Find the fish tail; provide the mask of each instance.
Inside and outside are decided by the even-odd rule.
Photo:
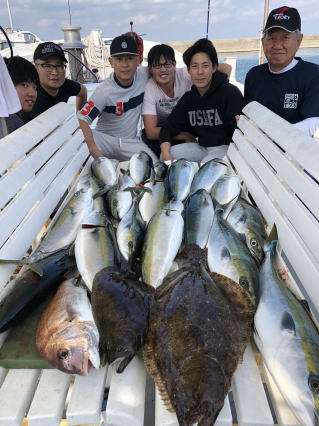
[[[264,244],[264,251],[265,253],[268,252],[274,253],[275,250],[278,242],[278,236],[276,224],[274,222],[274,224],[269,234],[267,239]]]

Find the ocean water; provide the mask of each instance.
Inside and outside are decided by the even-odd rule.
[[[230,53],[219,55],[219,59],[221,63],[226,57],[237,57],[236,68],[236,80],[241,83],[244,84],[246,74],[250,69],[258,64],[258,53],[254,52],[255,53],[236,52]],[[304,60],[315,63],[319,65],[319,49],[300,49],[296,55],[300,57]]]

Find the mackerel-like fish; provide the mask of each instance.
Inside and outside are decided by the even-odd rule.
[[[118,184],[109,190],[106,194],[106,205],[109,212],[115,220],[121,220],[131,207],[133,199],[130,191],[124,191],[128,188],[132,188],[135,187],[135,183],[131,177],[126,173],[120,176]]]
[[[223,160],[219,159],[212,159],[202,165],[195,175],[191,185],[190,194],[194,193],[199,189],[205,189],[209,194],[213,186],[218,179],[229,171],[228,165]]]
[[[39,261],[38,266],[41,270],[42,276],[27,267],[18,277],[8,283],[0,292],[0,333],[6,330],[17,323],[28,315],[46,296],[50,291],[54,290],[65,277],[66,272],[75,266],[75,261],[74,257],[69,255],[69,250],[65,249],[49,255]]]
[[[241,189],[240,184],[240,180],[238,176],[234,174],[227,174],[220,177],[214,184],[211,190],[211,195],[215,206],[224,206],[234,199],[239,196]]]
[[[141,152],[134,154],[131,158],[129,162],[129,171],[130,175],[135,183],[136,184],[143,184],[150,176],[153,165],[153,160],[146,152],[142,151]]]
[[[196,244],[202,248],[206,247],[214,216],[214,209],[212,200],[210,194],[204,189],[199,189],[189,197],[185,203],[184,218],[185,223],[184,234],[184,242],[187,244]]]
[[[188,195],[190,191],[191,185],[196,171],[193,163],[184,159],[180,159],[176,161],[169,167],[166,180],[169,190],[169,196],[171,200],[180,201],[184,201]]]
[[[156,180],[163,179],[164,179],[167,173],[168,167],[164,162],[158,161],[158,162],[154,164],[153,168]]]
[[[182,216],[183,206],[182,202],[178,201],[169,203],[168,205],[154,215],[148,225],[142,252],[142,277],[144,282],[155,287],[159,286],[169,271],[177,254],[181,244],[183,236],[184,221]]]
[[[258,209],[242,198],[240,196],[226,217],[227,222],[240,234],[244,235],[246,240],[246,245],[253,256],[259,265],[263,261],[264,255],[263,248],[266,237],[267,237],[264,225],[265,221]]]
[[[246,295],[238,284],[227,278],[216,274],[210,274],[207,269],[206,252],[195,245],[186,245],[181,254],[184,259],[181,269],[166,277],[163,283],[155,290],[150,309],[149,330],[144,347],[144,361],[155,382],[166,407],[169,411],[176,411],[179,426],[191,426],[195,424],[209,426],[213,425],[223,405],[231,384],[231,379],[242,357],[250,336],[253,313]]]
[[[240,284],[247,293],[253,306],[256,306],[258,293],[258,271],[256,263],[249,251],[245,243],[241,237],[226,221],[222,216],[223,210],[220,209],[215,212],[212,228],[209,237],[207,246],[208,250],[208,263],[210,271],[219,273],[228,277]]]
[[[167,195],[166,189],[163,181],[154,179],[144,184],[144,188],[147,188],[151,190],[151,192],[145,192],[140,200],[139,205],[139,210],[142,217],[147,224],[153,216],[157,211],[161,209],[166,201]]]
[[[77,234],[75,242],[75,255],[78,269],[89,291],[92,291],[93,280],[96,273],[105,267],[115,265],[115,256],[112,238],[109,229],[111,225],[108,219],[103,211],[93,211],[82,223],[81,227]]]
[[[307,311],[291,292],[287,286],[279,277],[274,266],[275,248],[278,237],[274,227],[265,246],[265,258],[260,273],[260,298],[254,321],[255,328],[254,339],[262,355],[263,359],[277,386],[286,401],[302,425],[319,425],[319,333]]]
[[[57,292],[43,313],[40,320],[36,336],[36,345],[39,352],[43,358],[56,368],[64,372],[71,374],[87,375],[91,367],[99,368],[100,360],[98,348],[99,336],[97,328],[94,321],[86,289],[75,285],[74,280],[67,280],[62,283]]]
[[[23,263],[36,263],[41,259],[49,255],[50,254],[67,247],[74,243],[78,231],[81,225],[82,220],[93,210],[93,194],[91,186],[85,189],[83,188],[75,193],[64,208],[55,223],[49,231],[44,237],[40,244],[32,255],[26,258]]]
[[[115,185],[117,181],[116,167],[113,161],[105,157],[101,157],[94,160],[93,161],[91,165],[91,169],[93,174],[99,181],[105,185]]]

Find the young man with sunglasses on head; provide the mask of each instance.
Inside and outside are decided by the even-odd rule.
[[[191,89],[192,83],[190,75],[186,67],[180,68],[176,68],[176,63],[175,54],[173,48],[165,44],[158,44],[151,48],[148,55],[148,67],[151,77],[146,85],[142,109],[143,120],[144,122],[143,141],[159,156],[161,152],[159,142],[159,136],[162,125],[170,114],[180,98]],[[175,144],[186,142],[196,142],[195,138],[190,132],[183,131],[174,137]],[[225,63],[218,65],[218,69],[229,76],[231,72],[231,66]]]
[[[79,83],[66,78],[66,65],[67,61],[63,49],[58,45],[52,42],[45,42],[38,45],[34,52],[34,63],[39,75],[40,83],[37,100],[31,113],[27,113],[26,117],[29,121],[34,118],[51,107],[60,102],[67,102],[71,96],[76,96],[76,108],[79,109],[87,102],[87,88]]]

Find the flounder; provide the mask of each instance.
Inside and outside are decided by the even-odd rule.
[[[184,260],[181,269],[169,275],[155,291],[150,308],[150,319],[149,330],[144,348],[144,361],[158,388],[165,405],[169,411],[175,411],[180,426],[203,425],[213,425],[223,405],[231,384],[231,379],[242,357],[250,336],[253,310],[247,295],[237,283],[221,275],[207,272],[207,251],[192,244],[185,246],[180,256]]]

